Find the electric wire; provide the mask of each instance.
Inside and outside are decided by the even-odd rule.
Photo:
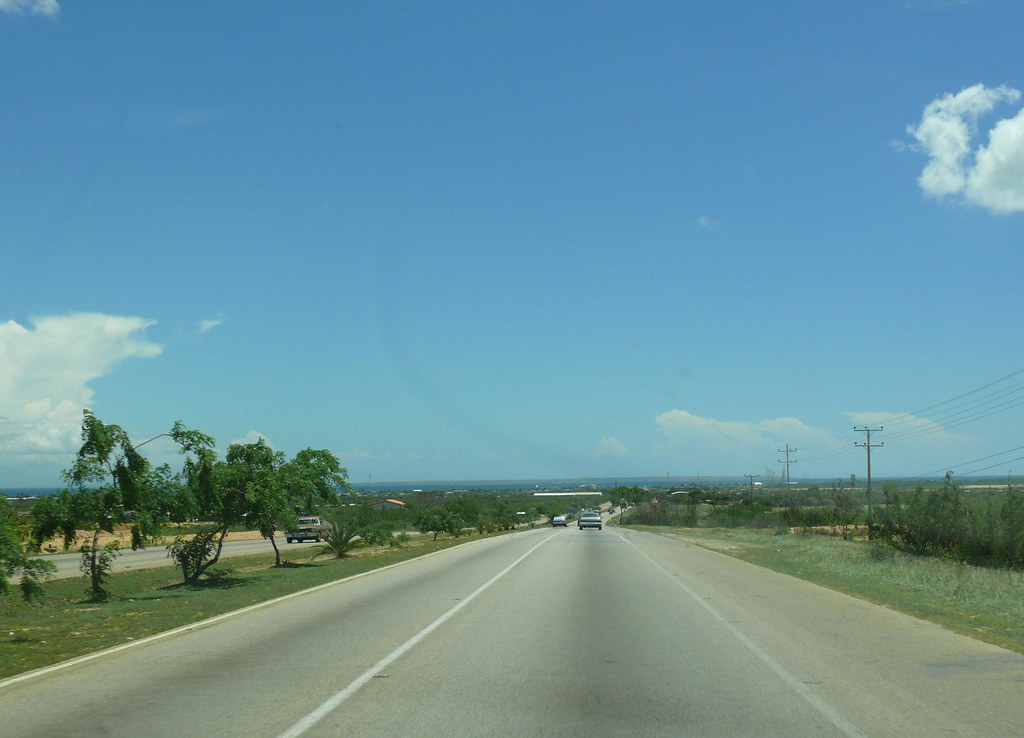
[[[1011,463],[1017,461],[1024,460],[1024,456],[1021,456],[1006,460],[1002,462],[985,467],[970,470],[970,471],[958,474],[957,476],[970,476],[979,472],[1002,466],[1008,463]]]
[[[1024,374],[1024,367],[950,398],[921,408],[912,412],[895,415],[882,424],[885,432],[884,443],[895,444],[946,431],[970,423],[976,422],[1024,405],[1024,379],[1002,387],[1007,381]],[[856,443],[851,437],[852,429],[844,432],[832,434],[830,439],[817,444],[806,444],[801,447],[805,451],[820,451],[817,455],[801,458],[806,463],[833,459],[856,452]],[[1018,450],[1011,450],[954,466],[966,466]],[[964,474],[971,474],[994,467],[984,467]],[[927,413],[935,413],[930,417],[925,417]],[[995,466],[1009,462],[998,462]]]
[[[1024,445],[986,456],[933,470],[916,475],[908,478],[914,478],[930,476],[939,473],[943,473],[949,470],[954,470],[959,467],[967,466],[1008,454],[1024,449]],[[999,466],[1014,460],[1008,460],[997,463],[993,466]],[[958,477],[964,474],[958,473]]]

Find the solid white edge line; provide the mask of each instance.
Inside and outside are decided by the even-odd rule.
[[[0,680],[0,690],[17,683],[39,677],[96,659],[111,655],[179,634],[211,625],[237,616],[291,599],[372,575],[471,545],[497,539],[489,538],[476,541],[471,541],[454,547],[432,552],[383,567],[362,572],[258,603],[159,633],[70,659],[51,665]]]
[[[618,536],[679,587],[725,628],[729,631],[760,660],[823,717],[842,733],[850,738],[867,738],[864,734],[829,703],[810,689],[731,623],[702,597],[661,566],[626,537],[617,532]]]
[[[375,664],[341,690],[335,693],[309,714],[280,735],[279,738],[298,738],[354,694],[381,671],[419,643],[482,593],[507,574],[541,546],[554,536],[549,535],[532,547],[512,563],[413,636]]]

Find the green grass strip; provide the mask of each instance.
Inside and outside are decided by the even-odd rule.
[[[744,529],[685,529],[642,526],[628,526],[665,535],[713,550],[935,623],[949,630],[1024,654],[1024,575],[1017,571],[984,568],[936,558],[912,555],[858,541],[845,541],[827,536],[807,534],[776,535]]]

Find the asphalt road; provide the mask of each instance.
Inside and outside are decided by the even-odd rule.
[[[572,528],[534,530],[480,541],[125,648],[121,651],[0,684],[0,724],[4,736],[102,735],[107,736],[487,736],[491,735],[684,736],[1009,736],[1024,733],[1024,658],[878,607],[668,538],[625,530],[582,531]]]
[[[174,565],[174,561],[167,557],[166,545],[151,545],[144,549],[132,550],[128,548],[122,549],[112,563],[112,570],[123,571]],[[220,558],[226,558],[263,553],[272,553],[273,550],[268,540],[261,538],[249,540],[226,541]],[[45,555],[39,558],[55,563],[57,570],[53,578],[66,578],[84,575],[80,569],[81,554],[76,552]],[[282,550],[282,554],[287,559],[287,552],[293,547],[312,544],[287,544],[283,538],[278,538],[278,547]]]

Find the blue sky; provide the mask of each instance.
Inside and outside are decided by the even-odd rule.
[[[1024,2],[548,3],[152,3],[0,0],[0,59],[4,72],[0,177],[0,487],[54,486],[77,448],[82,408],[144,440],[181,420],[227,444],[261,436],[288,455],[309,446],[337,453],[355,481],[778,474],[779,448],[796,447],[792,478],[865,476],[862,426],[885,426],[872,460],[875,476],[1024,471],[1020,337],[1024,232]],[[147,447],[155,461],[174,460],[173,449],[158,440]]]

